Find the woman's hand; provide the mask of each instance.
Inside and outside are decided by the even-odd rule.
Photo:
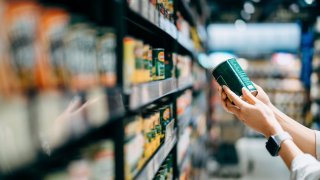
[[[229,112],[234,114],[239,119],[243,121],[246,125],[263,134],[267,137],[269,137],[282,131],[283,131],[280,125],[277,121],[272,110],[263,102],[255,97],[245,88],[242,89],[243,96],[243,100],[230,90],[227,86],[223,86],[223,91],[226,93],[222,93],[221,96],[222,103],[225,109]],[[234,104],[233,104],[227,99],[229,98]]]
[[[254,83],[254,85],[256,88],[258,92],[258,94],[256,96],[257,100],[258,99],[265,104],[270,107],[272,107],[272,104],[268,96],[265,92],[261,87]],[[221,86],[219,86],[218,89],[219,92],[223,101],[227,100],[227,97]]]
[[[265,92],[261,87],[254,83],[254,85],[256,88],[258,92],[257,96],[255,97],[265,104],[270,107],[272,106],[272,104],[268,96]]]

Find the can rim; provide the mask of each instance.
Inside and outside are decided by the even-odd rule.
[[[212,71],[213,71],[218,68],[221,64],[229,60],[234,59],[236,58],[228,58],[230,59],[226,59],[220,62],[213,68],[212,67]]]

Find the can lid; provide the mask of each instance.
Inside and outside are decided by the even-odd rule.
[[[234,59],[236,58],[230,58],[228,59],[220,59],[217,61],[213,62],[213,64],[211,68],[211,72],[215,70],[219,65],[229,60]]]

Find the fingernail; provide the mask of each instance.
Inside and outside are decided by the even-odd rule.
[[[228,87],[225,85],[223,85],[222,88],[225,89]]]
[[[245,87],[243,87],[242,90],[243,92],[248,93],[248,89]]]

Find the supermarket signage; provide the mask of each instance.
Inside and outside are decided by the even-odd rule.
[[[208,45],[210,50],[215,51],[231,51],[235,53],[252,55],[256,55],[275,52],[276,51],[284,51],[295,52],[299,49],[301,31],[299,25],[295,23],[253,23],[247,24],[243,23],[240,27],[234,24],[212,24],[208,26],[208,30],[209,40]]]

